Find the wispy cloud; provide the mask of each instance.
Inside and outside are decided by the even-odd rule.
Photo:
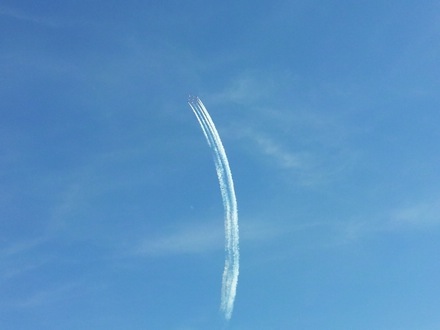
[[[418,203],[411,205],[405,206],[392,212],[390,218],[389,224],[391,228],[428,228],[434,226],[440,225],[440,199],[436,199],[434,200],[426,201]]]
[[[378,233],[398,233],[402,231],[413,230],[430,230],[440,225],[440,199],[433,199],[413,204],[408,204],[376,214],[372,214],[367,218],[364,216],[357,216],[352,220],[331,222],[335,228],[338,238],[335,240],[341,243],[346,243],[353,242]]]
[[[33,292],[23,297],[6,300],[0,300],[0,304],[4,307],[21,309],[28,308],[33,308],[54,303],[65,300],[73,296],[77,295],[82,291],[77,289],[81,284],[74,282],[64,284],[56,285],[51,287]]]
[[[254,142],[262,154],[268,156],[274,160],[278,166],[288,169],[303,169],[307,166],[304,154],[296,153],[288,149],[284,146],[277,142],[272,138],[254,132],[248,131],[248,134],[245,135]]]
[[[42,244],[46,239],[41,237],[37,237],[39,238],[29,239],[30,240],[17,241],[9,244],[5,244],[1,249],[0,247],[0,258],[14,257],[15,256],[23,253],[35,248],[36,247]]]
[[[46,26],[51,27],[55,27],[59,26],[60,22],[58,22],[51,18],[28,13],[22,10],[15,8],[8,7],[1,5],[0,8],[0,16],[9,17],[18,20],[32,23]]]
[[[212,102],[225,103],[234,103],[242,105],[247,105],[255,103],[262,99],[267,98],[268,93],[270,93],[269,89],[272,89],[274,84],[267,80],[260,79],[256,73],[242,73],[231,80],[229,84],[222,90],[208,95]]]
[[[279,101],[279,97],[287,92],[289,100],[294,94],[299,81],[297,77],[289,73],[281,72],[272,72],[257,70],[248,70],[237,73],[230,78],[222,88],[218,88],[214,91],[210,93],[205,93],[211,104],[233,104],[241,106],[255,113],[259,112],[266,104],[273,104]],[[253,109],[248,109],[250,105]]]
[[[317,145],[308,148],[302,145],[301,141],[293,142],[295,136],[291,137],[281,134],[274,133],[270,134],[262,129],[257,129],[248,127],[237,133],[247,151],[257,158],[260,164],[265,164],[274,168],[274,175],[280,174],[280,170],[284,180],[288,178],[289,182],[293,181],[305,187],[312,187],[335,180],[342,172],[352,169],[353,165],[356,160],[356,153],[343,147]]]
[[[288,150],[283,146],[272,139],[266,136],[253,134],[254,135],[249,135],[258,146],[262,153],[274,159],[282,168],[293,169],[299,169],[304,168],[305,164],[304,156],[300,156],[300,155]]]
[[[220,250],[224,248],[223,233],[224,228],[220,225],[214,225],[198,224],[174,230],[173,232],[154,237],[149,237],[139,244],[135,251],[138,254],[148,256],[168,256],[186,254],[202,254],[209,253],[216,250]]]
[[[0,280],[4,281],[16,278],[22,275],[36,270],[42,267],[48,263],[48,259],[43,259],[41,260],[29,260],[25,262],[21,262],[3,261],[2,260],[3,266],[0,270]]]
[[[47,241],[47,237],[40,237],[32,239],[15,241],[5,244],[0,249],[0,279],[5,280],[15,278],[24,274],[36,270],[48,263],[48,258],[44,256],[38,256],[38,253],[35,253],[41,245]]]
[[[208,95],[210,100],[230,112],[234,119],[234,123],[227,128],[221,130],[229,132],[226,136],[240,141],[242,146],[254,154],[260,164],[262,160],[268,165],[283,170],[283,176],[291,179],[304,186],[312,186],[334,180],[344,171],[350,170],[358,159],[359,153],[350,143],[352,134],[358,134],[350,123],[350,118],[346,118],[339,112],[323,111],[321,103],[325,102],[325,97],[311,91],[305,91],[300,85],[300,78],[287,74],[267,74],[263,72],[244,72],[231,79],[222,91]],[[333,88],[323,87],[328,98],[335,93]],[[346,99],[351,96],[341,93],[338,97]]]
[[[150,257],[164,257],[187,254],[197,254],[201,255],[223,250],[224,246],[223,225],[220,217],[218,221],[206,220],[202,223],[188,223],[187,225],[171,229],[170,231],[160,234],[147,236],[141,242],[137,243],[133,250],[135,255]],[[246,242],[243,244],[270,244],[270,242],[287,233],[292,232],[284,227],[275,225],[273,222],[264,221],[263,219],[252,218],[251,221],[244,218],[240,226],[241,232],[241,241]],[[304,230],[304,225],[291,230]]]

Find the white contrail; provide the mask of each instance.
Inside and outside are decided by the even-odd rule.
[[[239,269],[239,234],[237,205],[233,181],[229,163],[224,148],[217,130],[206,108],[198,97],[190,97],[188,102],[199,122],[207,141],[213,152],[215,165],[220,187],[225,213],[225,266],[222,281],[221,309],[227,320],[231,319],[238,281]]]

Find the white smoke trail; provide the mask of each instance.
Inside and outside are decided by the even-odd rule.
[[[227,157],[224,148],[217,130],[206,108],[198,97],[190,97],[188,103],[196,116],[199,122],[207,141],[213,152],[215,165],[220,187],[225,213],[225,266],[222,281],[221,309],[227,320],[231,319],[238,281],[239,269],[239,238],[238,217],[237,204],[232,176]]]

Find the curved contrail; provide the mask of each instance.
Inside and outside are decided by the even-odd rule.
[[[196,116],[199,122],[207,141],[213,152],[214,160],[224,206],[225,216],[225,264],[222,281],[221,309],[227,320],[231,319],[238,281],[239,269],[239,236],[238,219],[237,204],[232,176],[227,157],[219,135],[215,126],[207,110],[199,98],[190,96],[188,103]]]

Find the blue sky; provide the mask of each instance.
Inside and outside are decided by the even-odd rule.
[[[227,329],[282,329],[431,330],[440,329],[440,265],[438,258],[440,247],[440,129],[440,5],[435,1],[177,1],[26,1],[3,1],[0,5],[0,329],[223,329],[225,325],[219,312],[221,277],[223,269],[223,208],[211,153],[196,119],[187,104],[188,94],[199,95],[213,117],[227,152],[235,182],[239,210],[241,265],[235,308]]]

